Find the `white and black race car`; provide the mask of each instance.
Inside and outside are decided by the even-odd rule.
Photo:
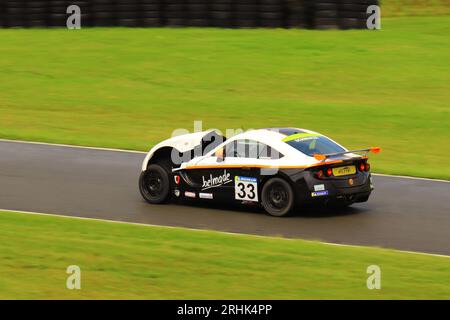
[[[333,203],[346,206],[356,202],[363,202],[367,201],[373,189],[367,153],[371,151],[377,153],[381,149],[377,147],[350,151],[328,137],[306,129],[290,128],[269,128],[247,131],[227,139],[212,130],[173,137],[158,144],[150,150],[142,164],[142,170],[139,180],[140,191],[145,200],[153,204],[165,203],[171,199],[193,199],[205,201],[218,201],[229,203],[259,204],[272,216],[284,216],[292,212],[294,206],[310,203]]]

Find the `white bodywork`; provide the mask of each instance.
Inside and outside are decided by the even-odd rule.
[[[287,136],[275,131],[264,129],[258,129],[245,132],[232,137],[204,156],[195,158],[188,162],[182,164],[180,169],[187,168],[194,168],[197,166],[201,167],[205,166],[224,167],[232,165],[252,166],[271,167],[275,168],[284,167],[309,166],[321,162],[316,159],[305,154],[292,147],[282,140]],[[263,143],[271,147],[281,153],[283,157],[279,159],[262,159],[235,157],[225,157],[224,161],[218,162],[215,153],[216,150],[222,148],[227,144],[236,140],[240,140],[242,139],[247,139]],[[306,133],[315,134],[319,133],[304,129],[298,129]]]
[[[187,162],[183,163],[178,170],[189,168],[214,166],[214,167],[239,165],[246,166],[277,167],[282,167],[309,166],[321,162],[313,157],[306,155],[282,141],[287,136],[276,131],[265,129],[259,129],[257,130],[250,130],[234,136],[224,142],[203,156],[197,157]],[[261,159],[233,157],[227,157],[222,161],[219,162],[214,152],[218,149],[222,148],[228,143],[242,139],[247,139],[263,143],[285,155],[279,159]],[[142,171],[146,170],[148,162],[151,158],[155,151],[163,147],[172,147],[182,152],[192,149],[199,144],[201,140],[204,136],[212,131],[211,130],[174,137],[164,141],[153,147],[147,155],[142,166]],[[316,132],[304,129],[298,129],[306,133],[319,134]],[[347,151],[348,150],[331,139],[326,137],[337,144]]]
[[[199,144],[202,138],[214,130],[208,130],[210,131],[205,131],[186,134],[173,137],[165,140],[159,143],[152,148],[147,154],[143,162],[142,167],[142,171],[146,170],[149,161],[156,151],[164,147],[171,147],[176,149],[181,152],[184,152],[192,149]]]

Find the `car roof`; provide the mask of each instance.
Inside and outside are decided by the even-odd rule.
[[[283,139],[289,136],[301,133],[316,134],[320,134],[310,130],[298,128],[282,127],[273,127],[271,128],[253,129],[243,132],[232,137],[228,140],[247,139],[254,139],[258,141],[264,142],[265,141],[269,141],[273,142],[277,144],[282,143]]]
[[[261,130],[266,130],[271,131],[278,132],[284,135],[288,136],[299,133],[304,133],[308,132],[304,129],[288,127],[272,127],[270,128],[264,128]]]
[[[309,130],[300,128],[280,127],[270,127],[272,128],[253,129],[237,134],[231,137],[218,146],[216,147],[219,148],[233,141],[247,139],[257,141],[268,145],[284,155],[284,156],[279,159],[269,161],[276,161],[283,164],[296,165],[300,164],[305,165],[313,164],[319,161],[313,157],[303,153],[289,144],[285,142],[287,137],[305,134],[319,135],[323,136],[322,134]],[[215,148],[205,155],[209,156],[215,152]],[[330,139],[332,142],[338,143]],[[346,150],[342,145],[341,147]]]
[[[254,129],[246,131],[229,138],[224,144],[235,140],[248,139],[258,141],[269,145],[277,150],[283,154],[287,155],[289,154],[294,156],[300,154],[305,157],[307,156],[294,148],[283,142],[283,139],[294,134],[303,133],[317,134],[317,133],[306,129],[294,128],[264,128],[260,129]]]

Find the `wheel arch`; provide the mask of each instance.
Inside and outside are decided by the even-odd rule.
[[[191,160],[194,156],[196,150],[200,148],[202,153],[207,146],[212,146],[223,141],[224,137],[220,135],[213,130],[209,130],[207,131],[197,132],[184,134],[172,137],[161,142],[154,146],[147,154],[142,164],[142,171],[145,171],[150,163],[154,163],[155,159],[161,159],[161,157],[170,157],[171,151],[176,150],[175,156],[180,156],[178,157],[170,158],[171,162],[175,167],[179,167],[182,163]]]
[[[292,179],[292,176],[287,173],[282,171],[283,170],[278,170],[277,174],[261,176],[264,178],[261,178],[260,183],[260,187],[258,187],[258,196],[261,200],[262,198],[262,191],[264,187],[264,186],[270,179],[275,178],[280,178],[286,181],[291,187],[294,193],[294,199],[295,203],[299,203],[300,200],[301,202],[301,197],[298,193],[298,187],[299,187],[296,182]]]
[[[164,146],[159,148],[155,150],[152,149],[147,155],[142,165],[142,171],[146,170],[150,164],[153,164],[164,161],[164,160],[168,159],[172,167],[177,167],[181,164],[175,164],[173,160],[172,161],[172,156],[173,152],[177,152],[179,155],[180,153],[176,148],[167,146]]]
[[[287,181],[293,189],[294,191],[295,189],[295,184],[292,180],[289,175],[284,172],[280,170],[278,170],[276,174],[272,175],[266,175],[262,176],[260,184],[261,184],[260,191],[261,193],[264,186],[270,179],[275,178],[282,178],[282,179]]]

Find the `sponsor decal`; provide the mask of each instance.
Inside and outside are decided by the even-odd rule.
[[[239,176],[235,176],[235,181],[240,181],[255,182],[255,183],[257,182],[257,178],[251,177]]]
[[[211,173],[208,178],[205,178],[205,176],[202,176],[202,190],[204,190],[221,186],[231,182],[233,181],[230,178],[230,173],[228,173],[225,169],[223,174],[217,177],[214,177]]]
[[[184,193],[185,197],[194,198],[196,198],[196,193],[194,192],[189,192],[187,191]]]
[[[299,142],[312,140],[316,140],[320,138],[313,136],[310,137],[300,138],[294,140],[294,141]]]
[[[258,191],[257,186],[258,188],[257,178],[251,177],[235,176],[235,199],[237,200],[252,201],[258,201]]]
[[[176,183],[178,185],[180,182],[180,176],[179,175],[175,175],[174,178],[175,185]]]
[[[313,197],[324,196],[328,195],[328,191],[326,190],[324,191],[312,192],[311,195]]]
[[[324,191],[325,189],[325,188],[324,184],[319,184],[321,185],[314,185],[314,191]]]
[[[211,193],[199,193],[199,198],[206,199],[213,199],[213,194]]]
[[[174,191],[175,196],[178,197],[180,196],[180,190],[176,189]]]
[[[293,140],[300,141],[308,140],[313,139],[319,139],[317,138],[321,136],[318,134],[302,133],[298,133],[286,137],[281,141],[286,142],[288,142]]]
[[[253,205],[253,206],[258,204],[256,203],[258,202],[253,201],[244,200],[240,203],[244,205],[250,205],[248,206]]]

